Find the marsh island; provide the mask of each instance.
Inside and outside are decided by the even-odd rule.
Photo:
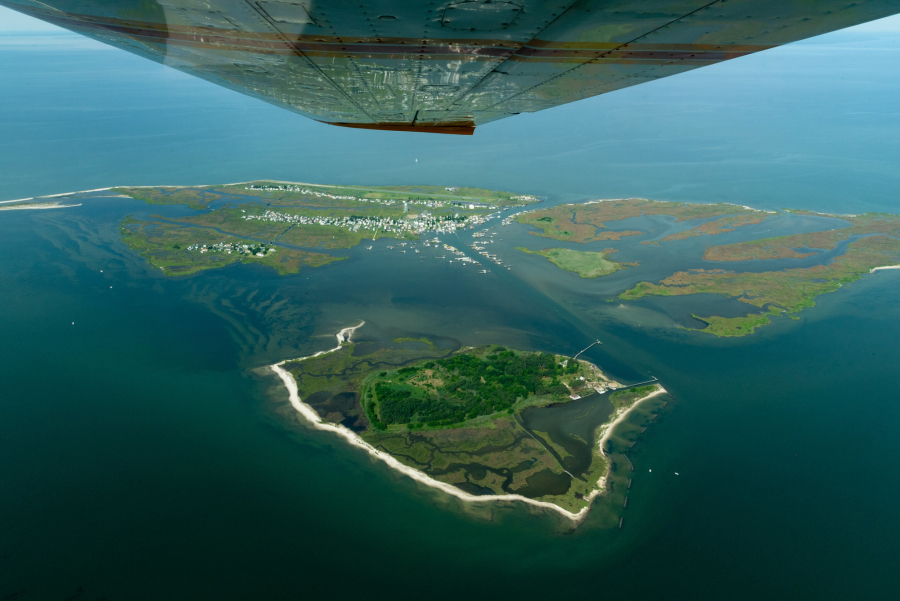
[[[592,500],[607,489],[607,474],[615,467],[616,443],[611,441],[611,424],[641,402],[659,397],[665,392],[656,381],[629,388],[609,378],[590,362],[548,353],[516,350],[494,345],[455,349],[440,340],[404,339],[379,348],[349,340],[353,327],[339,333],[339,346],[329,352],[279,364],[276,369],[296,390],[295,407],[316,423],[340,433],[376,455],[387,456],[408,473],[422,475],[419,479],[471,500],[516,499],[553,508],[574,520],[585,516]]]
[[[831,225],[830,229],[806,233],[791,234],[706,247],[701,256],[708,267],[678,271],[657,281],[641,281],[618,294],[619,299],[628,301],[650,296],[680,296],[718,294],[748,305],[747,314],[742,316],[692,315],[708,325],[698,331],[724,337],[750,335],[759,327],[771,324],[773,316],[789,316],[815,305],[816,296],[835,291],[875,270],[900,266],[900,216],[888,214],[834,215],[804,211],[764,211],[731,204],[701,204],[653,201],[644,199],[623,199],[563,205],[518,213],[516,221],[534,228],[533,235],[581,244],[642,236],[640,243],[658,247],[693,238],[709,238],[759,224],[775,218],[814,218]],[[608,261],[601,253],[582,252],[570,249],[550,249],[538,252],[560,268],[577,272],[584,278],[612,274],[624,265]],[[685,224],[677,232],[661,237],[634,227],[633,222],[625,229],[613,230],[616,222],[649,216],[674,219],[674,225]],[[786,264],[785,260],[815,259],[830,253],[825,261],[807,266]],[[598,270],[586,272],[584,267],[590,255]],[[755,262],[752,269],[740,270],[741,262]],[[730,264],[726,270],[718,266],[722,263]]]

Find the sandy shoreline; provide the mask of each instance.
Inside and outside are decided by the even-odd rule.
[[[870,273],[873,273],[877,271],[882,270],[900,269],[900,265],[890,265],[888,266],[881,266],[870,269]]]
[[[296,382],[291,374],[281,366],[288,362],[299,361],[341,350],[343,342],[349,342],[355,330],[363,326],[365,321],[356,326],[342,329],[336,336],[338,343],[337,347],[308,356],[290,360],[286,360],[270,366],[283,382],[288,391],[291,404],[306,421],[316,429],[337,434],[351,445],[364,450],[372,456],[384,462],[390,467],[420,483],[439,490],[467,502],[476,503],[518,501],[553,511],[577,523],[582,521],[589,513],[592,500],[606,491],[606,475],[600,478],[595,489],[585,499],[589,504],[575,514],[553,503],[535,500],[515,494],[477,496],[467,493],[452,485],[437,480],[420,471],[405,465],[389,454],[377,450],[354,432],[343,426],[324,422],[312,407],[302,402]],[[636,401],[631,407],[617,415],[616,419],[608,426],[600,444],[605,444],[609,434],[616,425],[626,418],[630,411],[644,400],[663,393],[662,389]]]
[[[255,180],[239,182],[211,184],[189,185],[167,185],[163,184],[151,185],[130,186],[126,185],[119,185],[96,189],[76,191],[41,196],[10,200],[0,201],[0,204],[14,203],[60,197],[78,194],[82,194],[107,191],[117,188],[132,188],[136,189],[149,188],[202,188],[218,186],[229,186],[251,184],[261,182],[277,184],[284,184],[302,186],[310,186],[322,188],[342,188],[364,190],[368,191],[372,189],[351,185],[317,184],[318,183],[283,181],[281,180]],[[465,197],[461,196],[457,198],[462,198],[472,200],[477,199],[477,197]],[[132,198],[122,194],[116,197]]]
[[[97,192],[109,191],[115,188],[136,188],[134,189],[149,188],[167,187],[176,188],[198,188],[216,186],[220,186],[237,185],[255,183],[252,181],[240,182],[221,184],[191,185],[182,186],[178,185],[150,185],[134,186],[118,185],[96,189],[76,191],[18,199],[12,200],[0,201],[0,204],[4,204],[55,198],[73,195]],[[130,196],[119,195],[116,197],[131,198]],[[278,182],[281,183],[294,183],[292,182]],[[315,185],[313,184],[302,184],[305,185]]]
[[[68,208],[82,206],[82,203],[67,205],[61,205],[58,201],[53,203],[42,203],[20,204],[9,206],[0,206],[0,211],[9,210],[36,210],[55,209]]]
[[[604,456],[609,457],[605,449],[605,445],[616,426],[624,421],[628,416],[638,405],[647,400],[661,394],[666,394],[667,392],[661,385],[657,384],[658,389],[641,398],[636,400],[631,406],[623,410],[618,410],[615,418],[607,425],[601,427],[605,430],[598,443],[599,450]]]

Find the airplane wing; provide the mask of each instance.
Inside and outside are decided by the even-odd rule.
[[[900,0],[503,0],[155,0],[0,0],[5,6],[326,123],[357,128],[471,134],[476,126],[524,112],[533,112],[650,81],[900,12]]]

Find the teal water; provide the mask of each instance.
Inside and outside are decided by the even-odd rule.
[[[0,595],[12,599],[216,599],[626,596],[641,599],[892,599],[900,524],[894,501],[900,493],[900,412],[897,407],[900,272],[881,272],[818,300],[817,307],[741,340],[717,340],[664,327],[674,319],[651,307],[597,308],[596,298],[607,293],[530,256],[515,258],[513,271],[480,276],[435,260],[354,249],[338,264],[286,278],[243,265],[175,281],[158,276],[117,242],[117,222],[128,213],[153,212],[134,200],[93,198],[74,210],[0,212],[0,383]],[[897,211],[896,80],[876,75],[900,56],[900,45],[889,39],[848,35],[783,49],[687,76],[485,128],[471,140],[393,137],[325,128],[115,52],[64,39],[55,47],[33,38],[0,44],[0,74],[6,91],[0,114],[0,197],[6,199],[123,183],[199,183],[264,177],[327,182],[466,184],[544,194],[553,202],[604,196],[641,196],[820,209]],[[379,333],[396,329],[445,336],[469,345],[489,342],[573,354],[599,336],[605,342],[587,356],[620,379],[660,378],[675,398],[629,454],[636,467],[623,530],[605,530],[590,520],[574,533],[556,519],[515,507],[475,512],[392,473],[323,434],[295,428],[269,411],[285,392],[256,368],[279,359],[331,347],[335,330],[363,318]],[[528,234],[506,227],[501,234],[510,247]]]

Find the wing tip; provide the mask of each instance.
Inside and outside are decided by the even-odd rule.
[[[414,132],[444,134],[459,135],[474,135],[475,125],[471,123],[435,124],[416,124],[404,123],[400,124],[394,123],[356,123],[334,122],[325,122],[328,124],[342,127],[388,131]]]

